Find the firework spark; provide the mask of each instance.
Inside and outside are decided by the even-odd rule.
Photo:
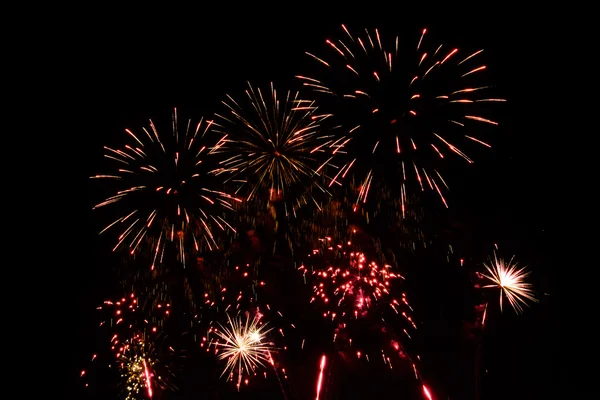
[[[175,108],[172,119],[172,134],[160,135],[153,121],[138,134],[129,129],[124,130],[134,140],[120,149],[105,147],[106,157],[118,165],[114,173],[107,175],[96,175],[91,178],[107,179],[117,184],[119,188],[116,193],[94,207],[95,209],[114,204],[121,205],[119,217],[103,229],[102,233],[112,228],[120,230],[117,243],[113,251],[126,246],[132,255],[147,243],[153,254],[152,270],[163,259],[166,243],[172,243],[176,245],[179,260],[185,264],[186,257],[204,247],[211,250],[219,247],[214,229],[236,231],[223,217],[225,211],[234,209],[233,204],[242,200],[220,190],[221,182],[213,176],[208,156],[212,148],[204,136],[213,122],[202,120],[194,125],[189,119],[182,128]]]
[[[500,288],[499,302],[501,311],[503,307],[503,298],[505,295],[513,310],[517,313],[521,313],[523,309],[522,305],[528,306],[527,300],[538,302],[530,285],[525,280],[529,274],[525,267],[519,268],[516,262],[513,263],[513,257],[508,262],[498,257],[494,251],[494,255],[484,266],[490,275],[483,273],[484,277],[494,283],[492,284],[483,286],[483,288]]]
[[[406,182],[417,182],[421,191],[430,190],[436,193],[448,208],[443,192],[449,188],[439,170],[442,161],[452,154],[472,163],[472,159],[457,146],[461,142],[492,147],[474,134],[472,129],[498,125],[498,123],[478,114],[483,105],[506,101],[488,96],[491,86],[478,82],[478,78],[485,75],[486,66],[477,63],[483,50],[465,54],[457,49],[441,45],[429,46],[425,28],[421,34],[412,57],[400,49],[400,39],[396,37],[389,41],[377,30],[364,30],[363,34],[354,35],[342,24],[344,38],[328,39],[325,44],[327,55],[323,57],[306,53],[317,64],[314,76],[297,76],[312,93],[325,94],[324,105],[328,97],[333,107],[340,109],[348,123],[345,128],[348,133],[337,142],[335,151],[350,155],[333,180],[342,179],[351,169],[362,168],[362,188],[356,201],[366,201],[375,175],[392,172],[399,178],[404,191]]]
[[[225,115],[217,114],[213,130],[223,135],[215,150],[227,154],[227,158],[221,161],[221,169],[219,173],[228,176],[227,181],[239,183],[238,191],[245,187],[249,187],[247,199],[253,199],[260,188],[270,189],[270,197],[282,196],[288,200],[292,211],[309,202],[319,205],[315,197],[316,191],[329,196],[328,188],[320,183],[325,178],[325,170],[333,157],[328,147],[333,141],[333,135],[323,133],[323,122],[330,116],[317,113],[318,109],[314,102],[300,99],[298,94],[288,92],[281,97],[272,84],[266,93],[248,84],[244,99],[236,100],[228,94],[227,101],[223,102],[228,111]]]
[[[152,301],[148,298],[141,298],[134,293],[130,294],[119,299],[115,300],[105,300],[102,306],[97,307],[97,310],[104,312],[106,314],[98,326],[103,327],[108,327],[114,332],[111,341],[120,340],[122,336],[130,336],[132,331],[142,330],[149,333],[155,333],[160,330],[165,320],[170,314],[170,303],[168,301]],[[143,312],[148,308],[152,312]]]

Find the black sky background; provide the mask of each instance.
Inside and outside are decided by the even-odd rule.
[[[537,289],[551,296],[540,295],[543,301],[518,318],[506,313],[496,323],[487,343],[489,371],[485,386],[492,388],[483,398],[535,399],[552,395],[558,388],[560,364],[557,360],[559,346],[558,288],[554,280],[554,266],[551,254],[556,234],[552,216],[551,177],[555,170],[550,158],[555,144],[545,136],[550,124],[533,100],[547,94],[544,71],[539,69],[540,60],[546,57],[546,48],[533,45],[552,39],[550,27],[534,22],[534,17],[511,10],[491,13],[487,10],[407,11],[399,14],[382,8],[378,11],[353,10],[346,15],[325,16],[321,9],[300,8],[288,11],[264,7],[233,17],[220,10],[209,10],[199,13],[186,10],[153,10],[149,13],[118,16],[118,10],[90,17],[74,68],[81,83],[76,100],[80,120],[80,143],[85,143],[81,172],[81,187],[88,188],[88,177],[99,171],[103,145],[121,141],[124,128],[141,126],[150,118],[168,118],[174,105],[185,115],[197,117],[215,112],[225,94],[243,89],[246,80],[261,83],[291,81],[299,65],[305,61],[304,52],[316,47],[329,36],[339,33],[340,23],[378,27],[410,33],[426,27],[438,35],[447,34],[450,42],[473,49],[483,47],[496,84],[502,87],[508,100],[502,120],[501,137],[492,153],[469,168],[458,169],[452,183],[452,208],[441,216],[462,246],[465,257],[476,264],[491,252],[491,244],[497,243],[509,256],[513,254],[531,264]],[[86,192],[82,196],[81,221],[86,224],[83,260],[74,270],[77,277],[68,289],[76,301],[74,328],[65,334],[74,342],[66,378],[67,392],[72,395],[90,349],[86,344],[97,322],[90,311],[103,299],[106,285],[111,285],[111,275],[96,257],[102,251],[96,239],[97,222],[89,209],[94,195]],[[453,370],[453,365],[444,362],[444,328],[436,329],[435,324],[441,322],[432,320],[427,335],[431,345],[428,350],[440,359],[438,374]],[[448,290],[442,277],[437,281],[416,276],[417,285],[433,292]],[[433,301],[423,308],[444,307]]]

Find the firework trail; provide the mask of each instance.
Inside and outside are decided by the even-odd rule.
[[[326,366],[326,362],[327,358],[326,355],[322,355],[320,360],[319,369],[319,373],[316,388],[316,395],[315,400],[319,400],[320,397],[322,392],[323,384],[323,374]]]
[[[223,103],[227,112],[215,115],[216,119],[212,129],[222,135],[215,152],[224,153],[225,157],[220,163],[219,175],[226,176],[226,181],[238,184],[237,193],[243,193],[248,201],[254,199],[268,191],[270,201],[284,200],[285,211],[286,215],[294,214],[298,208],[306,204],[320,205],[318,194],[327,198],[330,194],[324,182],[326,170],[333,158],[332,152],[329,147],[333,142],[333,135],[325,130],[324,123],[330,115],[319,114],[315,102],[301,99],[297,93],[288,92],[281,95],[272,84],[266,91],[249,84],[244,96],[237,100],[228,95]]]
[[[242,200],[222,191],[223,182],[215,177],[209,154],[214,148],[205,135],[213,122],[201,120],[193,124],[190,119],[181,124],[176,108],[173,113],[170,135],[160,134],[154,122],[150,119],[149,126],[136,133],[129,129],[124,130],[132,141],[119,149],[105,147],[106,155],[116,166],[112,174],[98,175],[91,177],[110,181],[113,194],[93,208],[95,209],[110,206],[120,214],[99,233],[114,230],[119,232],[117,243],[113,250],[126,247],[132,255],[145,247],[151,251],[151,270],[163,261],[167,249],[174,248],[179,261],[185,266],[187,258],[203,249],[214,250],[220,247],[218,232],[236,231],[224,217],[226,212],[234,210],[234,204]],[[168,248],[168,244],[175,245]]]
[[[163,323],[170,313],[170,303],[157,303],[132,293],[117,300],[107,300],[96,309],[104,313],[100,326],[108,338],[107,343],[111,356],[106,360],[103,355],[94,354],[90,360],[96,364],[101,363],[96,369],[106,367],[111,371],[118,371],[120,377],[121,387],[126,400],[154,398],[157,394],[167,390],[177,390],[173,382],[175,376],[173,370],[178,367],[178,362],[183,353],[174,350],[168,343],[167,339],[162,330]],[[87,378],[87,371],[83,369],[81,376]],[[101,383],[99,387],[106,387],[106,383]]]
[[[333,182],[343,178],[350,172],[357,174],[362,182],[356,201],[366,202],[374,182],[383,181],[384,173],[399,181],[403,192],[407,191],[407,183],[417,183],[420,191],[432,190],[448,208],[444,193],[449,187],[439,171],[444,160],[453,157],[459,157],[470,163],[474,162],[462,149],[462,144],[492,147],[482,138],[488,128],[499,124],[483,114],[486,105],[506,101],[490,95],[492,87],[480,81],[486,76],[486,66],[480,63],[482,50],[467,52],[441,44],[432,44],[425,28],[410,51],[401,50],[405,45],[400,38],[383,36],[377,29],[353,33],[342,24],[342,37],[338,39],[327,39],[322,54],[305,53],[315,62],[314,74],[307,76],[298,75],[304,86],[324,98],[323,105],[329,104],[342,114],[347,134],[337,142],[335,151],[347,155]]]

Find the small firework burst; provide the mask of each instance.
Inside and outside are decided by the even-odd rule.
[[[210,353],[217,354],[219,359],[227,361],[221,376],[226,376],[227,380],[235,383],[239,391],[242,382],[248,385],[251,378],[259,375],[261,367],[270,366],[273,373],[268,373],[268,369],[262,368],[262,377],[276,376],[282,391],[284,391],[281,380],[287,378],[286,368],[282,366],[282,353],[288,349],[287,341],[298,338],[293,334],[288,336],[288,328],[295,330],[295,325],[287,320],[281,311],[264,302],[264,289],[267,284],[258,279],[256,265],[247,264],[241,267],[237,265],[225,280],[220,281],[219,290],[213,288],[204,294],[203,303],[199,304],[199,313],[196,318],[197,324],[206,334],[201,337],[200,347]],[[239,352],[235,353],[236,345]],[[222,324],[225,319],[228,323]],[[249,352],[245,353],[246,348]]]
[[[525,281],[530,272],[526,271],[526,267],[519,268],[517,263],[513,262],[514,256],[508,262],[498,257],[495,251],[492,259],[491,257],[488,262],[483,264],[489,274],[481,274],[487,279],[493,283],[482,287],[485,288],[496,288],[500,289],[499,302],[501,312],[503,308],[503,297],[505,296],[513,310],[517,313],[523,312],[523,305],[528,306],[527,300],[537,302],[531,284]]]
[[[399,298],[394,295],[394,282],[405,279],[391,266],[373,259],[351,241],[337,243],[330,237],[323,239],[320,247],[312,251],[305,264],[298,268],[306,279],[312,280],[313,293],[309,303],[314,303],[322,314],[323,318],[331,323],[333,335],[332,340],[338,350],[369,361],[369,357],[383,355],[383,360],[391,369],[392,365],[391,356],[396,355],[403,359],[411,360],[403,344],[405,339],[410,339],[412,331],[417,327],[410,314],[413,308],[409,305],[405,292]],[[402,316],[402,337],[395,334],[397,323],[390,323],[397,316]],[[381,347],[381,340],[373,340],[374,335],[384,335],[385,348]]]
[[[408,52],[403,51],[403,42],[400,38],[381,35],[378,29],[353,33],[342,24],[343,38],[326,40],[322,55],[306,53],[315,63],[314,73],[309,76],[296,76],[316,95],[322,95],[324,108],[338,111],[343,114],[346,134],[335,151],[348,156],[338,173],[340,179],[351,171],[361,176],[362,188],[356,201],[366,201],[374,179],[382,182],[384,173],[399,179],[404,192],[407,181],[417,183],[420,191],[431,190],[448,206],[443,192],[449,188],[440,171],[442,161],[454,155],[473,164],[473,160],[458,146],[471,144],[492,147],[478,135],[486,133],[482,128],[499,124],[483,114],[487,105],[506,101],[490,96],[492,86],[480,80],[486,75],[486,66],[479,63],[482,50],[463,54],[463,50],[429,42],[426,28]]]
[[[126,393],[126,400],[132,400],[146,398],[153,398],[155,392],[160,388],[165,388],[166,386],[164,379],[157,370],[160,364],[158,359],[154,353],[154,349],[140,336],[136,336],[123,342],[117,355],[117,361]]]
[[[151,119],[148,126],[136,133],[129,129],[124,130],[133,141],[120,149],[105,147],[105,156],[117,165],[114,172],[108,175],[97,175],[92,177],[111,181],[114,194],[95,206],[94,209],[109,206],[119,210],[119,217],[106,226],[100,233],[114,229],[120,232],[113,251],[125,246],[132,255],[145,246],[152,252],[152,268],[163,259],[167,243],[174,243],[178,260],[185,265],[187,257],[204,248],[211,250],[219,247],[216,231],[236,231],[225,219],[226,211],[233,211],[235,202],[242,201],[222,190],[223,182],[214,176],[209,154],[213,147],[205,135],[213,121],[201,120],[195,124],[190,120],[180,125],[176,108],[172,116],[171,135],[161,135]]]
[[[267,324],[262,322],[260,316],[256,314],[250,321],[250,317],[246,315],[244,322],[240,316],[233,318],[227,315],[228,322],[227,326],[220,325],[220,329],[215,329],[214,333],[218,338],[213,343],[220,360],[226,360],[226,364],[221,376],[227,376],[227,380],[235,381],[238,391],[243,379],[255,375],[258,368],[263,367],[268,363],[274,365],[270,352],[274,349],[273,343],[268,341],[266,335],[271,329],[267,328]]]

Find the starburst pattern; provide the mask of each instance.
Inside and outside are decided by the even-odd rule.
[[[482,128],[499,124],[486,116],[482,116],[482,106],[506,101],[486,94],[493,88],[488,84],[482,83],[479,78],[485,74],[486,66],[478,63],[482,50],[463,54],[462,50],[430,42],[426,28],[409,52],[402,51],[400,38],[381,35],[378,29],[368,30],[355,34],[342,24],[343,35],[341,39],[327,39],[321,55],[306,53],[314,62],[314,72],[307,76],[297,75],[305,87],[317,95],[324,95],[322,103],[343,114],[342,123],[347,134],[336,143],[335,151],[348,156],[333,181],[341,179],[350,172],[361,176],[362,186],[357,201],[366,201],[374,178],[381,182],[386,174],[400,182],[403,192],[407,181],[417,183],[421,191],[432,190],[448,206],[444,193],[448,186],[440,171],[440,162],[452,154],[472,163],[474,162],[458,145],[475,144],[490,148],[490,144],[480,138]]]
[[[227,375],[228,380],[236,379],[236,387],[240,388],[243,377],[254,374],[258,367],[263,366],[267,363],[274,364],[270,353],[274,348],[271,342],[265,337],[271,329],[267,329],[267,324],[263,324],[259,315],[255,315],[251,320],[247,314],[243,321],[241,317],[232,318],[228,315],[228,323],[226,326],[220,325],[221,329],[216,329],[215,333],[220,340],[215,341],[214,344],[219,352],[219,360],[226,360],[226,364],[221,376]]]
[[[287,92],[282,97],[272,84],[266,92],[249,84],[244,97],[237,100],[228,95],[223,103],[227,109],[227,113],[217,114],[213,130],[223,135],[216,152],[227,154],[227,158],[221,162],[220,174],[225,174],[227,181],[239,183],[238,191],[248,188],[245,193],[248,200],[254,199],[260,188],[270,191],[269,197],[283,197],[291,207],[292,211],[309,202],[318,204],[316,193],[330,195],[323,183],[325,168],[334,157],[327,153],[327,144],[332,142],[331,134],[324,133],[323,123],[330,115],[319,114],[315,102],[301,99],[298,93]]]
[[[126,246],[132,255],[147,243],[153,254],[152,268],[163,259],[166,244],[174,242],[179,260],[185,264],[187,257],[205,246],[210,250],[220,247],[214,230],[236,231],[224,218],[225,211],[234,210],[233,204],[242,201],[222,190],[223,182],[215,178],[208,158],[212,146],[205,136],[212,122],[201,119],[196,125],[190,119],[181,128],[176,108],[173,113],[170,135],[160,135],[154,122],[150,120],[149,127],[142,129],[142,133],[135,133],[129,129],[124,130],[134,141],[120,149],[105,147],[106,157],[118,165],[114,173],[109,175],[96,175],[91,178],[106,179],[112,182],[111,189],[118,187],[115,193],[94,207],[96,209],[110,205],[120,205],[118,218],[106,226],[100,233],[113,229],[121,230],[114,250]]]
[[[493,284],[483,286],[483,288],[500,288],[499,302],[501,311],[503,308],[503,297],[505,296],[511,306],[516,313],[521,313],[523,310],[523,305],[528,305],[527,300],[538,302],[531,287],[532,285],[525,280],[529,274],[525,267],[519,268],[516,262],[513,263],[513,257],[507,262],[499,257],[494,252],[494,256],[484,265],[489,274],[482,275],[493,283]]]

